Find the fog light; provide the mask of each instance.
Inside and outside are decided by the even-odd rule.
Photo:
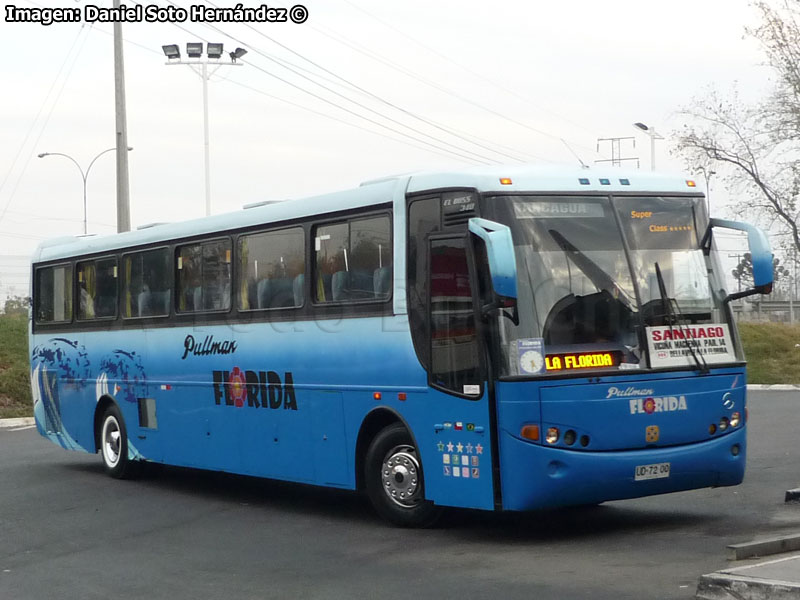
[[[733,456],[738,456],[740,453],[740,449],[741,451],[739,444],[736,444],[731,447],[731,452]]]
[[[715,424],[711,424],[708,429],[709,435],[714,435],[716,432],[717,428]]]
[[[741,414],[738,412],[734,412],[731,417],[730,422],[730,426],[735,428],[736,427],[740,424],[741,420]]]
[[[575,431],[571,430],[568,430],[564,435],[564,442],[565,444],[570,446],[574,444],[576,440],[576,435]]]
[[[722,417],[719,424],[719,429],[720,431],[724,431],[728,429],[729,423],[730,423],[728,418],[726,417]]]
[[[547,431],[546,437],[545,439],[548,444],[555,444],[558,440],[560,436],[559,428],[554,427],[550,427]]]

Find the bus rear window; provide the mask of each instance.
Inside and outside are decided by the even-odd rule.
[[[36,298],[35,315],[37,323],[52,323],[69,322],[72,318],[72,265],[61,265],[37,269],[36,274]]]

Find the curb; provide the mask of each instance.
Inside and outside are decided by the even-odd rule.
[[[762,557],[779,553],[792,552],[800,550],[800,534],[782,536],[727,546],[728,554],[727,559],[733,561],[746,559],[756,557]]]
[[[0,429],[10,429],[20,427],[26,427],[33,426],[35,422],[33,417],[29,417],[25,418],[18,418],[0,419]]]
[[[800,584],[782,581],[768,580],[739,575],[732,575],[721,573],[702,575],[699,581],[695,598],[699,600],[796,600],[800,595]]]
[[[800,384],[747,384],[747,390],[770,391],[800,391]]]

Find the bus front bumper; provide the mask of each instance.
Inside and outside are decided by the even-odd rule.
[[[735,431],[705,442],[672,447],[613,452],[596,452],[574,451],[547,447],[518,439],[504,431],[500,439],[501,461],[502,503],[505,510],[519,511],[564,506],[595,504],[606,501],[632,498],[700,488],[737,485],[743,480],[746,460],[746,426]],[[638,469],[662,475],[658,478],[636,480],[637,467],[655,466],[649,469]],[[666,462],[670,465],[668,477],[663,477]]]

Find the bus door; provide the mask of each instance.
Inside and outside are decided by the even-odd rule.
[[[494,509],[492,434],[484,353],[477,332],[473,296],[474,287],[466,236],[462,233],[456,236],[430,236],[428,248],[428,310],[429,412],[429,431],[416,432],[425,471],[426,498],[450,506]]]

